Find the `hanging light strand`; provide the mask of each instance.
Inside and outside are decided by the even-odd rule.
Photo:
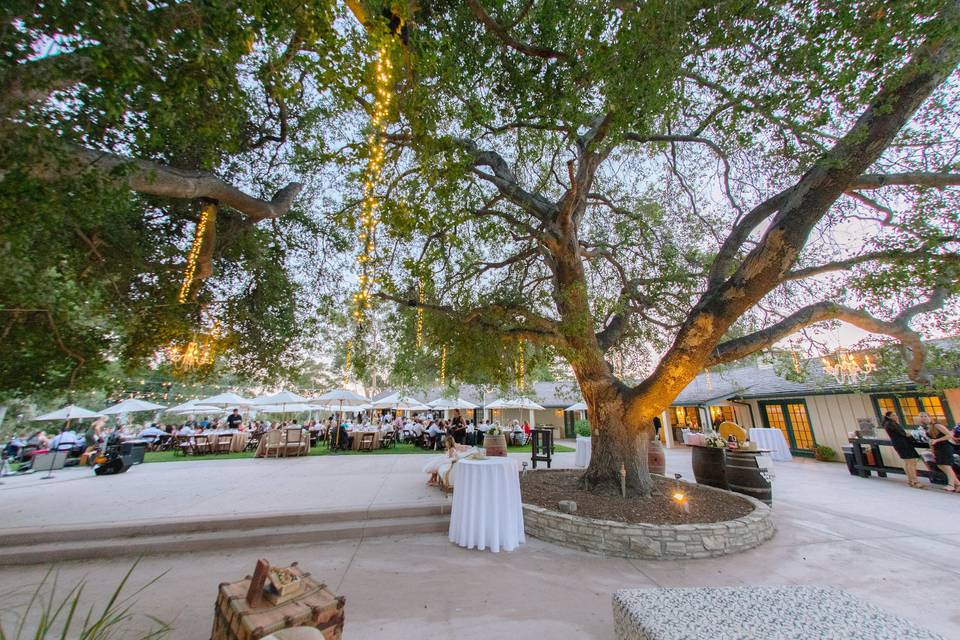
[[[375,282],[376,231],[379,221],[377,210],[379,205],[376,189],[381,177],[385,153],[385,134],[393,96],[392,89],[394,75],[390,58],[390,48],[391,36],[378,51],[375,67],[375,86],[373,111],[371,115],[371,132],[367,139],[368,147],[368,161],[363,176],[363,198],[361,206],[359,239],[361,247],[361,252],[357,259],[360,269],[358,291],[353,295],[354,309],[354,319],[357,325],[362,327],[365,323],[371,307],[371,292]]]
[[[419,293],[418,295],[419,305],[416,312],[416,344],[417,348],[421,347],[423,343],[423,335],[424,313],[423,305],[425,301],[425,293],[422,278],[419,284]]]
[[[179,291],[178,298],[179,303],[183,304],[187,302],[195,277],[199,256],[203,246],[203,242],[207,227],[216,205],[205,201],[201,207],[200,217],[196,225],[194,239],[187,257],[187,262],[182,283]]]
[[[353,340],[347,340],[347,347],[345,357],[344,369],[343,378],[343,385],[346,386],[349,382],[351,362],[353,344]]]
[[[520,339],[517,344],[515,365],[516,379],[518,390],[522,392],[525,390],[525,345],[524,340]]]
[[[441,357],[439,377],[439,384],[442,388],[445,384],[446,374],[446,367],[447,349],[446,345],[443,345],[441,353]]]

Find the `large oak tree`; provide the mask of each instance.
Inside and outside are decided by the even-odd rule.
[[[568,361],[585,399],[595,434],[593,458],[583,480],[595,488],[618,486],[621,466],[633,491],[650,490],[645,455],[653,420],[702,369],[748,356],[816,323],[842,321],[901,342],[912,378],[925,379],[921,323],[937,320],[949,330],[958,291],[958,119],[955,69],[960,58],[960,9],[957,2],[588,2],[560,0],[468,0],[425,3],[407,11],[400,58],[408,70],[397,85],[400,106],[387,155],[393,169],[382,190],[382,251],[380,298],[398,304],[402,358],[412,358],[419,308],[425,316],[425,343],[435,358],[445,348],[448,368],[465,380],[507,366],[517,352],[558,354]],[[627,383],[613,363],[648,349],[647,374]]]

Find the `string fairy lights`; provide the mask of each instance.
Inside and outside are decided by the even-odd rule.
[[[523,338],[517,341],[515,363],[516,381],[518,390],[522,393],[525,389],[525,344]]]
[[[382,173],[385,154],[385,135],[393,96],[392,91],[394,75],[390,57],[392,36],[378,50],[375,66],[375,84],[373,109],[371,115],[371,132],[367,138],[368,148],[368,161],[363,176],[363,197],[361,206],[359,239],[362,249],[357,259],[360,269],[358,290],[353,297],[354,307],[353,316],[358,327],[362,328],[366,321],[367,315],[371,308],[371,292],[376,280],[375,268],[376,246],[376,230],[379,223],[378,210],[379,202],[376,192]]]
[[[349,379],[351,363],[353,344],[353,340],[348,340],[347,345],[345,357],[343,379],[343,385],[345,386],[349,383]]]
[[[443,345],[441,353],[441,358],[439,376],[439,384],[442,388],[445,384],[446,374],[446,369],[447,349],[446,345]]]
[[[422,347],[423,341],[424,307],[423,307],[425,300],[425,294],[422,277],[419,283],[419,292],[418,297],[419,305],[416,311],[416,344],[417,348]]]
[[[187,302],[195,278],[197,266],[207,228],[216,211],[216,205],[206,200],[201,207],[200,217],[196,225],[194,239],[187,257],[187,262],[182,283],[178,295],[178,301],[181,305]]]

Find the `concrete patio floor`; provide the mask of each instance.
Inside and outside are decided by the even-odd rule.
[[[347,598],[345,638],[612,638],[611,592],[622,587],[803,584],[835,586],[950,638],[960,638],[960,607],[949,606],[960,571],[960,498],[935,488],[920,491],[908,488],[903,477],[862,479],[849,476],[844,465],[803,460],[778,465],[774,494],[778,532],[773,540],[752,551],[724,558],[694,561],[642,561],[598,557],[531,540],[517,552],[497,554],[459,549],[437,534],[362,539],[306,545],[145,557],[136,571],[134,587],[168,572],[138,597],[137,611],[174,622],[173,638],[208,638],[217,583],[249,574],[257,557],[266,557],[277,565],[296,561]],[[86,478],[66,471],[53,480],[5,478],[0,493],[6,516],[0,529],[83,522],[112,518],[116,520],[324,508],[445,500],[423,485],[423,456],[395,456],[222,461],[150,464],[112,478]],[[59,564],[59,583],[71,585],[86,576],[85,604],[102,603],[132,563],[129,557],[104,562]],[[48,566],[0,568],[0,593],[26,588],[40,581]],[[668,470],[692,479],[688,451],[669,451]],[[6,594],[0,604],[0,616],[6,621],[17,598]],[[573,454],[558,454],[560,466],[572,465]]]

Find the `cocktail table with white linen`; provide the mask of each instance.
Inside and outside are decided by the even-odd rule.
[[[775,461],[792,461],[792,455],[782,431],[776,428],[751,428],[749,431],[749,437],[750,441],[756,443],[759,448],[770,450],[771,454],[771,458]]]
[[[465,548],[489,549],[495,553],[501,550],[512,551],[525,542],[525,538],[517,462],[507,457],[478,460],[460,460],[457,465],[449,532],[449,540]]]
[[[588,467],[592,456],[592,438],[578,435],[576,438],[576,443],[575,466],[580,467]]]

